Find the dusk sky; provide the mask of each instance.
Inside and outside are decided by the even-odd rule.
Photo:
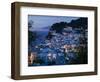
[[[71,22],[71,20],[75,20],[79,18],[80,17],[76,17],[62,16],[45,16],[33,15],[29,15],[28,17],[28,21],[33,21],[34,22],[32,27],[31,30],[37,30],[50,26],[55,23],[64,22]]]

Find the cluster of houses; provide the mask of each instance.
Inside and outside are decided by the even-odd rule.
[[[79,62],[77,58],[79,54],[78,54],[80,50],[80,47],[83,47],[85,49],[87,45],[87,30],[85,30],[82,28],[74,28],[74,29],[71,27],[66,27],[68,28],[64,28],[62,32],[63,33],[56,33],[56,31],[52,31],[51,33],[53,36],[50,40],[46,39],[45,38],[44,43],[37,44],[31,48],[34,50],[30,52],[28,56],[28,62],[29,66],[36,66],[45,65],[43,66],[48,65],[63,65],[68,64],[79,63]]]

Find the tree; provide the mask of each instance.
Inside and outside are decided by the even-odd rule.
[[[33,28],[33,23],[34,23],[31,19],[28,23],[28,44],[30,45],[32,41],[35,41],[36,37],[36,32],[33,32],[29,29],[32,28]]]
[[[53,36],[51,32],[50,31],[46,37],[46,39],[50,40]]]
[[[34,22],[31,20],[28,22],[28,29],[32,28]]]
[[[55,23],[52,25],[50,30],[54,30],[58,33],[62,33],[63,28],[66,28],[67,24],[67,22],[61,22],[59,23]]]
[[[80,18],[76,20],[72,20],[68,25],[72,27],[77,28],[84,27],[82,28],[87,29],[88,19],[84,17],[85,18],[81,17]]]

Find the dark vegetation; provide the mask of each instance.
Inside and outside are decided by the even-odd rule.
[[[36,32],[33,32],[29,30],[31,27],[32,29],[33,21],[29,21],[28,23],[28,44],[31,45],[31,42],[36,40],[37,35]]]
[[[78,28],[83,27],[85,29],[87,29],[87,25],[88,21],[87,18],[80,18],[76,20],[73,20],[69,23],[65,22],[55,23],[52,25],[50,30],[54,30],[58,33],[61,33],[63,29],[69,27],[69,26],[74,28]]]

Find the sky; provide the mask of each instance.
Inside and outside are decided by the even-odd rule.
[[[79,18],[80,17],[76,17],[62,16],[48,16],[34,15],[28,15],[28,22],[31,21],[33,21],[34,22],[32,26],[31,30],[37,30],[42,29],[47,27],[47,28],[51,26],[52,24],[62,22],[68,22],[68,23],[72,21],[70,20],[75,20]]]

